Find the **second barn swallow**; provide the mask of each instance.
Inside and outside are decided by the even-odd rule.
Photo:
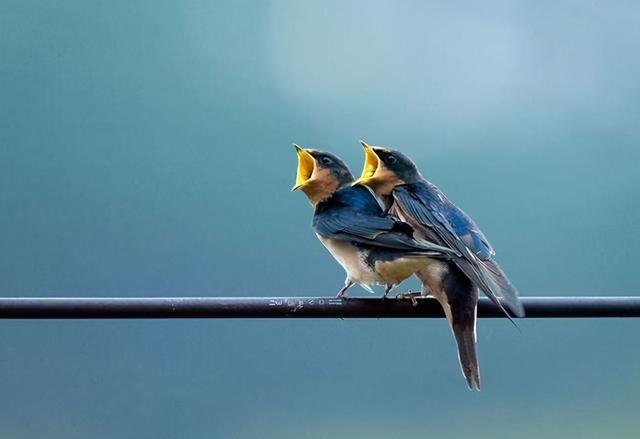
[[[361,141],[365,154],[365,163],[361,177],[354,183],[365,185],[373,190],[393,215],[410,224],[414,229],[418,239],[447,247],[456,253],[457,257],[431,265],[415,274],[423,281],[422,295],[432,294],[442,305],[457,342],[460,363],[469,388],[480,388],[480,377],[476,351],[476,336],[475,332],[478,292],[478,287],[499,307],[509,316],[498,298],[502,297],[507,308],[516,316],[523,316],[524,312],[515,289],[493,258],[495,253],[487,239],[470,217],[455,205],[434,185],[422,177],[412,160],[401,152],[379,147],[372,147]]]
[[[376,197],[365,186],[352,186],[354,179],[348,168],[341,159],[330,153],[313,149],[304,149],[295,145],[298,161],[296,182],[292,190],[301,190],[306,194],[314,209],[313,228],[322,243],[345,270],[347,275],[344,285],[337,297],[344,297],[351,286],[357,283],[372,293],[371,285],[379,284],[385,286],[385,296],[393,287],[420,270],[437,260],[449,259],[455,252],[442,246],[413,239],[413,229],[407,224],[385,214]]]

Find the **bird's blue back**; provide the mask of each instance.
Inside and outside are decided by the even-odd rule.
[[[358,185],[346,187],[336,192],[326,206],[327,209],[348,208],[354,209],[366,214],[378,216],[383,214],[382,208],[371,193],[365,186]]]
[[[404,185],[409,192],[419,199],[423,205],[427,207],[435,219],[452,234],[464,242],[467,247],[482,259],[489,259],[494,255],[494,251],[487,239],[475,223],[468,215],[449,200],[437,187],[430,183],[425,181]]]
[[[330,236],[345,229],[354,231],[358,234],[363,233],[368,236],[380,230],[390,230],[395,222],[384,217],[384,212],[374,197],[366,187],[358,185],[345,187],[337,191],[330,199],[319,204],[316,209],[313,221],[313,229],[322,236]]]
[[[412,252],[436,252],[443,254],[451,254],[450,250],[433,244],[416,242],[413,238],[413,230],[409,225],[389,216],[387,216],[372,193],[366,187],[360,186],[344,188],[335,193],[330,199],[321,203],[317,206],[313,221],[313,227],[317,234],[323,237],[349,241],[361,245]]]

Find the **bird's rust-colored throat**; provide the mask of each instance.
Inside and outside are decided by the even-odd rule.
[[[296,177],[296,182],[291,191],[300,190],[305,193],[312,205],[315,206],[319,203],[331,197],[339,187],[339,182],[333,175],[330,170],[319,165],[311,153],[297,145],[295,145],[298,161]]]

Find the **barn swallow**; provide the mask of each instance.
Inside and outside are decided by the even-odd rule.
[[[412,238],[413,229],[407,224],[385,214],[377,199],[366,186],[352,186],[353,176],[344,162],[333,154],[313,149],[304,149],[295,144],[298,161],[296,181],[292,191],[299,189],[305,193],[314,208],[312,227],[319,239],[346,272],[347,276],[343,287],[336,297],[345,297],[348,289],[356,283],[373,293],[370,285],[380,284],[385,286],[385,297],[394,286],[435,261],[451,258],[455,253],[442,246],[427,242],[419,242]]]
[[[525,313],[518,299],[517,292],[494,259],[495,252],[487,239],[470,217],[449,200],[437,187],[422,177],[413,161],[400,152],[385,148],[372,147],[361,141],[365,154],[365,162],[361,177],[353,184],[367,186],[374,192],[389,212],[412,226],[417,240],[435,243],[455,251],[456,257],[450,260],[434,263],[416,273],[423,284],[421,295],[432,295],[441,303],[456,340],[461,367],[470,389],[480,389],[480,378],[476,350],[476,321],[478,289],[483,291],[510,318],[498,297],[503,298],[504,304],[514,315],[520,317]]]

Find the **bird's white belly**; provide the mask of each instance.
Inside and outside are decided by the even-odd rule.
[[[364,285],[370,285],[383,282],[379,277],[365,261],[361,252],[352,244],[346,241],[329,238],[325,238],[317,235],[319,239],[332,255],[345,270],[350,280]]]

